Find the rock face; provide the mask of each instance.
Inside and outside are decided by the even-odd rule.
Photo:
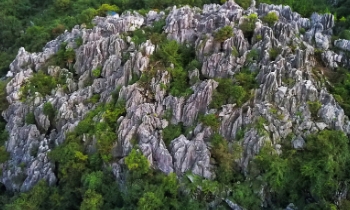
[[[119,126],[116,132],[117,136],[112,151],[113,158],[122,159],[129,154],[135,143],[147,158],[153,167],[167,173],[175,172],[179,176],[189,171],[206,178],[211,179],[215,177],[215,166],[211,160],[210,145],[209,140],[214,131],[197,120],[199,116],[211,113],[216,114],[220,120],[218,132],[230,142],[237,142],[237,134],[240,130],[245,129],[244,137],[239,143],[242,148],[240,159],[236,160],[244,172],[248,172],[248,164],[266,143],[270,145],[278,152],[282,152],[280,142],[287,137],[292,137],[292,146],[297,149],[303,149],[306,135],[328,128],[342,130],[350,135],[350,124],[342,109],[315,74],[323,75],[312,70],[316,64],[315,48],[323,50],[322,59],[331,68],[335,69],[347,62],[347,57],[329,50],[334,20],[333,16],[313,14],[309,20],[292,11],[290,7],[262,4],[257,9],[254,5],[246,11],[231,0],[222,5],[205,5],[203,9],[186,7],[179,8],[173,7],[167,17],[163,13],[149,12],[146,17],[128,12],[119,16],[97,17],[92,21],[95,25],[93,29],[85,29],[78,26],[48,43],[41,53],[30,53],[21,48],[11,66],[8,76],[13,76],[6,89],[10,106],[2,114],[7,122],[6,130],[10,133],[5,146],[11,157],[2,167],[1,182],[10,190],[27,191],[43,178],[53,185],[57,180],[54,171],[55,167],[48,157],[50,150],[64,142],[66,133],[73,130],[89,111],[98,106],[88,101],[95,95],[99,95],[99,103],[111,102],[116,86],[119,100],[124,100],[126,104],[126,115],[117,120]],[[164,30],[168,38],[187,44],[193,43],[198,61],[202,63],[202,67],[189,72],[193,93],[186,97],[176,97],[168,94],[162,87],[170,84],[171,79],[168,70],[150,63],[150,57],[158,47],[149,40],[138,46],[125,33],[153,23],[163,18],[166,23]],[[76,55],[75,60],[69,70],[55,66],[47,66],[47,73],[51,76],[63,73],[67,75],[65,84],[55,87],[48,96],[36,93],[30,102],[21,100],[21,88],[39,69],[44,68],[50,58],[56,53],[63,42],[67,43],[67,48],[74,48]],[[239,107],[235,104],[227,104],[216,110],[208,108],[218,84],[213,78],[230,78],[243,69],[257,72],[256,80],[258,87],[252,91],[252,98]],[[193,127],[191,134],[178,136],[167,146],[163,140],[163,129],[170,124],[182,123],[186,127]],[[252,37],[246,37],[244,32],[240,28],[240,24],[253,12],[259,17],[256,21]],[[214,33],[225,25],[233,27],[234,36],[220,42],[215,40]],[[260,20],[270,11],[276,12],[280,18],[272,27]],[[146,87],[138,83],[129,83],[152,70],[155,74]],[[49,101],[57,111],[55,118],[51,119],[44,114],[43,105]],[[317,102],[323,104],[317,114],[317,120],[312,115],[307,102]],[[333,44],[346,52],[350,50],[348,40],[338,40]],[[34,112],[36,124],[28,124],[25,117]],[[122,161],[116,161],[112,165],[117,175]],[[228,204],[233,208],[240,209],[240,207],[228,200]],[[100,74],[97,78],[92,72],[100,68]],[[82,46],[76,45],[79,37],[82,41]],[[279,52],[275,57],[271,55],[272,50]],[[306,31],[305,35],[299,35],[302,28]],[[262,124],[259,129],[255,125]]]

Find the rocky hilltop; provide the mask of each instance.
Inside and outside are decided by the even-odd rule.
[[[303,149],[308,135],[327,129],[339,130],[350,135],[350,123],[343,110],[327,89],[328,82],[325,76],[329,71],[334,71],[339,67],[346,67],[350,64],[345,52],[350,52],[350,40],[332,40],[332,30],[335,18],[330,14],[314,14],[309,18],[302,17],[287,6],[261,4],[257,7],[254,1],[246,11],[231,0],[222,5],[210,4],[202,8],[174,7],[162,12],[150,11],[144,16],[134,12],[126,12],[120,15],[97,17],[93,20],[94,27],[89,29],[79,25],[46,44],[42,52],[31,53],[21,48],[7,75],[11,79],[6,88],[9,108],[1,114],[7,122],[6,129],[10,135],[5,148],[10,154],[9,160],[2,164],[1,182],[11,191],[29,191],[39,180],[45,180],[52,186],[58,181],[55,163],[49,157],[50,151],[65,142],[68,133],[74,130],[83,119],[100,105],[116,100],[125,103],[125,113],[114,119],[116,125],[115,138],[110,152],[111,158],[108,164],[112,169],[116,180],[122,180],[124,159],[136,145],[150,163],[151,167],[168,174],[174,171],[179,177],[188,172],[213,180],[217,175],[215,170],[216,164],[212,157],[210,137],[216,132],[224,137],[233,149],[236,163],[244,174],[248,174],[250,163],[264,145],[269,145],[278,155],[283,152],[282,142],[288,138],[293,149]],[[176,64],[161,65],[152,58],[159,47],[154,38],[140,42],[135,40],[134,31],[153,26],[160,21],[166,22],[162,29],[167,38],[195,50],[195,58],[201,65],[189,68],[186,77],[190,90],[187,94],[172,94],[168,91],[172,81],[171,69],[176,69]],[[222,78],[235,78],[242,70],[254,75],[255,87],[249,90],[243,101],[212,106]],[[42,71],[53,78],[64,77],[64,81],[43,94],[39,91],[27,97],[24,91],[33,77]],[[180,124],[187,131],[165,143],[163,130],[169,126]],[[56,65],[52,60],[61,50],[64,43],[63,51],[74,50],[74,57],[65,61],[64,65]],[[83,141],[90,152],[96,151],[96,136],[86,134]],[[221,40],[217,38],[218,31],[227,26],[232,27],[232,35]],[[220,122],[216,128],[201,119],[212,115]],[[277,14],[278,20],[272,24],[266,23],[264,17],[271,12]],[[44,111],[47,104],[51,104],[55,112],[52,117]],[[99,122],[104,120],[103,115],[96,115],[92,121]],[[253,26],[251,31],[242,28],[247,22]],[[226,202],[234,209],[240,209],[231,201]],[[33,115],[32,123],[27,119],[29,115]],[[316,103],[317,109],[312,108]]]

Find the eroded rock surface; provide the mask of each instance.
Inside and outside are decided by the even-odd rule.
[[[335,69],[348,61],[345,55],[329,50],[334,20],[333,16],[313,14],[309,20],[292,11],[290,7],[262,4],[255,8],[255,1],[247,11],[232,1],[228,1],[222,5],[206,5],[202,8],[172,7],[168,16],[163,12],[150,11],[145,18],[137,13],[128,12],[119,16],[97,17],[92,21],[95,25],[93,29],[81,28],[77,26],[46,45],[42,52],[30,53],[21,47],[8,75],[12,77],[6,89],[10,106],[2,114],[7,122],[6,130],[10,133],[6,146],[11,158],[2,167],[1,181],[7,189],[26,191],[35,185],[39,180],[44,179],[53,184],[58,180],[54,171],[55,167],[48,157],[49,151],[64,142],[67,132],[72,131],[89,111],[98,106],[88,101],[95,95],[100,95],[98,103],[110,102],[115,95],[126,103],[126,114],[118,119],[117,137],[112,150],[114,174],[118,177],[123,160],[136,145],[147,158],[153,167],[167,173],[175,172],[179,177],[188,171],[206,178],[211,179],[215,177],[215,165],[211,160],[209,138],[216,131],[198,121],[199,115],[214,114],[220,119],[220,125],[217,131],[230,143],[236,142],[243,150],[236,161],[245,173],[249,171],[249,163],[265,144],[269,144],[279,153],[284,152],[280,142],[290,137],[292,146],[296,149],[303,149],[307,135],[325,129],[338,129],[350,134],[350,124],[342,109],[318,78],[323,76],[320,71],[313,71],[317,63],[315,49],[323,50],[322,59],[328,67]],[[150,57],[157,49],[157,45],[148,40],[138,46],[124,33],[149,25],[163,18],[166,23],[164,30],[168,38],[184,44],[193,44],[197,60],[202,64],[200,69],[192,69],[188,76],[191,81],[192,93],[185,97],[176,97],[169,94],[164,87],[170,84],[171,77],[167,69],[151,63]],[[35,94],[30,101],[22,101],[21,88],[56,53],[63,42],[67,42],[67,48],[73,48],[76,54],[74,63],[69,63],[67,69],[53,66],[47,67],[49,75],[53,76],[62,74],[66,75],[65,84],[58,86],[47,95]],[[239,106],[235,104],[225,104],[219,109],[209,109],[217,84],[216,78],[231,78],[244,69],[257,72],[256,81],[258,85],[252,92],[252,98]],[[165,144],[163,138],[163,129],[169,125],[180,123],[187,128],[194,127],[187,136],[181,135],[172,140],[169,146]],[[246,37],[240,26],[253,13],[258,15],[252,37]],[[215,40],[215,33],[223,26],[233,26],[233,35],[222,42]],[[270,26],[262,21],[263,17],[271,11],[276,12],[280,18],[275,24]],[[148,84],[130,83],[152,69],[155,74]],[[54,120],[44,114],[43,105],[49,101],[57,111]],[[314,117],[307,104],[311,102],[321,102],[321,107]],[[348,40],[338,40],[333,44],[345,51],[350,51]],[[33,112],[36,124],[28,124],[25,117]],[[237,209],[241,208],[227,199],[228,205]],[[237,135],[241,130],[245,130],[242,139],[238,139]],[[100,74],[97,78],[92,72],[100,68]],[[78,47],[76,39],[82,38],[82,45]],[[303,35],[299,35],[302,28],[307,32]],[[278,52],[276,56],[271,55],[272,50]]]

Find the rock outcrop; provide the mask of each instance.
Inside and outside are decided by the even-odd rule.
[[[119,174],[122,161],[136,144],[154,168],[166,173],[175,172],[179,177],[188,171],[206,178],[211,179],[215,177],[215,166],[211,160],[210,145],[209,140],[214,131],[197,120],[199,116],[211,113],[216,114],[220,120],[219,132],[229,143],[236,142],[243,148],[240,159],[236,161],[246,174],[249,169],[248,164],[264,145],[269,144],[279,153],[283,151],[281,147],[281,140],[291,137],[291,144],[296,149],[303,149],[307,135],[327,128],[341,130],[350,135],[350,124],[347,116],[319,79],[323,73],[317,70],[315,48],[323,51],[322,60],[332,69],[345,65],[348,60],[345,55],[336,53],[330,50],[332,30],[334,19],[332,15],[313,14],[309,20],[292,11],[290,7],[262,4],[257,8],[253,6],[245,10],[231,0],[222,5],[205,5],[203,9],[186,7],[179,8],[173,7],[167,17],[164,12],[151,11],[145,17],[137,13],[126,12],[120,16],[96,17],[92,22],[96,25],[91,29],[77,27],[48,43],[41,53],[30,53],[21,48],[11,66],[8,76],[13,76],[6,89],[10,106],[2,114],[7,122],[6,130],[10,133],[5,149],[10,153],[10,160],[3,164],[1,180],[9,190],[27,191],[43,178],[53,185],[57,180],[54,170],[55,166],[48,157],[50,150],[64,142],[67,132],[72,131],[89,111],[98,106],[88,101],[95,95],[99,95],[98,103],[110,102],[115,95],[126,103],[126,114],[118,119],[117,138],[113,146],[112,155],[117,161],[111,164],[115,174]],[[164,31],[168,38],[184,44],[192,44],[196,51],[196,58],[202,64],[201,68],[189,72],[189,78],[195,78],[191,84],[192,94],[186,97],[176,97],[169,94],[163,87],[170,84],[171,78],[167,69],[159,65],[151,65],[150,57],[157,50],[157,46],[149,40],[137,46],[126,33],[145,26],[151,26],[153,22],[165,18]],[[67,76],[64,84],[59,85],[47,95],[36,93],[34,97],[26,101],[22,100],[21,89],[37,71],[45,67],[50,59],[59,49],[63,42],[67,43],[67,48],[73,48],[76,55],[74,63],[68,69],[55,66],[47,66],[47,73],[52,76],[63,73]],[[225,104],[219,109],[209,109],[217,84],[214,78],[231,78],[243,69],[256,72],[257,89],[252,90],[252,97],[240,107],[236,104]],[[181,135],[172,140],[169,146],[164,143],[162,130],[170,124],[182,123],[186,127],[193,127],[190,135]],[[259,17],[256,21],[252,37],[246,37],[239,25],[253,12]],[[215,40],[214,33],[223,26],[233,26],[233,36],[222,42]],[[129,83],[152,69],[155,74],[148,84]],[[271,11],[278,13],[279,19],[272,27],[260,20]],[[49,101],[57,111],[54,120],[44,114],[43,105]],[[344,51],[350,51],[349,40],[337,40],[334,45]],[[308,106],[309,102],[318,102],[322,105],[314,117]],[[30,124],[26,120],[27,113],[34,113],[36,124]],[[237,134],[241,130],[245,131],[243,139],[238,142]],[[92,72],[99,68],[101,72],[97,78]],[[234,208],[241,208],[227,199],[228,204]],[[82,38],[82,46],[77,45],[77,38]],[[299,34],[302,29],[306,31],[304,35]],[[278,52],[276,56],[271,55],[273,51]]]

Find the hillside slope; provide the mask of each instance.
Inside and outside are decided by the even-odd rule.
[[[335,88],[328,80],[328,75],[336,75],[340,68],[348,68],[349,62],[350,40],[332,40],[333,16],[313,14],[309,20],[292,11],[290,7],[261,4],[256,9],[255,2],[245,10],[231,0],[222,5],[210,4],[202,8],[174,7],[161,12],[151,11],[144,17],[134,11],[112,16],[94,18],[92,30],[79,25],[46,44],[43,52],[30,53],[21,47],[6,76],[11,78],[6,88],[9,107],[3,113],[9,138],[5,145],[9,157],[2,165],[1,181],[8,191],[30,192],[17,195],[6,203],[7,208],[46,208],[85,209],[92,208],[157,209],[187,207],[191,209],[216,208],[246,209],[311,208],[346,208],[349,176],[347,172],[350,154],[347,136],[350,132],[350,123],[342,108],[327,88]]]

